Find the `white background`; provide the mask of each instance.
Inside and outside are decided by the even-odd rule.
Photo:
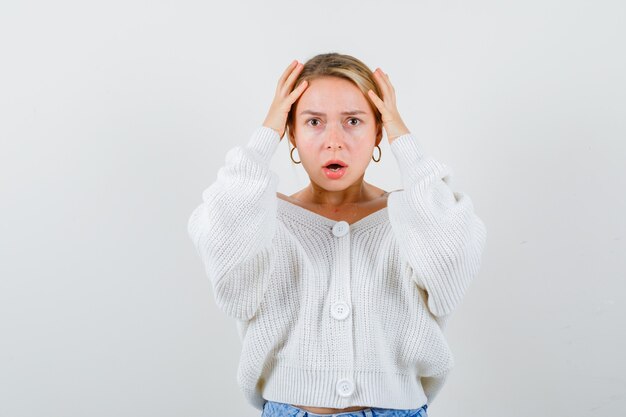
[[[468,194],[488,230],[482,269],[445,331],[457,363],[445,387],[428,410],[431,417],[613,416],[626,415],[625,256],[626,116],[626,7],[622,1],[432,1],[398,2],[348,1],[273,2],[139,1],[3,1],[0,7],[0,417],[201,416],[261,416],[246,403],[235,382],[240,348],[235,322],[216,308],[209,282],[187,234],[187,219],[233,146],[242,145],[265,118],[279,76],[292,59],[303,61],[321,52],[340,52],[358,57],[373,69],[380,65],[396,88],[400,113],[426,151],[454,169],[453,187]],[[281,179],[278,190],[289,195],[308,184],[303,167],[291,165],[287,141],[282,141],[271,164]],[[381,163],[369,167],[365,179],[385,189],[401,188],[396,163],[384,138]]]

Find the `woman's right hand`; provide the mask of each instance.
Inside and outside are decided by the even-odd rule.
[[[263,126],[271,128],[279,133],[281,140],[284,134],[288,115],[292,105],[300,96],[306,88],[308,83],[305,79],[298,87],[292,91],[293,86],[298,75],[304,66],[295,59],[287,68],[279,79],[276,90],[275,96],[264,122]]]

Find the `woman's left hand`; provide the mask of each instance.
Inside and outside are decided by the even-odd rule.
[[[383,100],[371,89],[368,92],[369,97],[381,113],[383,125],[390,143],[398,137],[410,132],[402,120],[397,109],[395,91],[389,80],[389,76],[378,67],[374,72],[375,79],[383,95]]]

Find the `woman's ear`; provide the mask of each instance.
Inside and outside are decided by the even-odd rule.
[[[379,123],[377,127],[377,131],[376,136],[375,146],[380,144],[380,142],[382,139],[383,134],[382,129],[382,123]]]
[[[295,139],[293,136],[293,131],[291,127],[288,127],[286,131],[287,133],[288,139],[292,146],[295,147],[296,147]]]

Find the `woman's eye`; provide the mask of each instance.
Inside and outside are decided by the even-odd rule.
[[[356,121],[358,123],[350,123],[354,126],[356,126],[359,122],[360,124],[360,120],[356,118],[352,118],[348,120],[352,121]]]
[[[311,125],[313,126],[317,126],[319,122],[317,119],[310,119],[309,118],[308,123],[311,124],[311,122],[316,122],[316,124]]]

